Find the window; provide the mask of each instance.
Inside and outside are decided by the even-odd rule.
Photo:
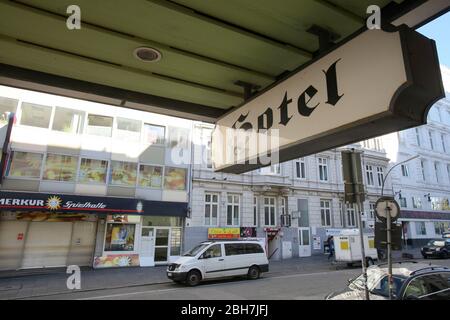
[[[374,219],[375,216],[376,204],[377,203],[371,202],[369,204],[369,217],[372,219]]]
[[[407,208],[407,199],[403,197],[403,198],[398,199],[400,200],[400,207],[405,208]]]
[[[450,164],[447,164],[446,168],[447,166],[447,174],[449,182],[450,182]]]
[[[108,160],[99,160],[84,158],[82,158],[81,161],[79,173],[78,178],[78,182],[83,183],[102,183],[102,184],[106,183],[106,179],[108,164]]]
[[[125,224],[111,223],[107,223],[105,243],[104,251],[134,251],[135,235],[135,224]]]
[[[89,114],[88,119],[87,134],[94,135],[109,137],[111,137],[112,133],[113,122],[113,118],[105,116]]]
[[[159,145],[163,145],[165,142],[165,128],[164,126],[160,126],[149,124],[144,124],[144,141],[149,144],[151,145],[155,144]]]
[[[169,126],[168,135],[168,141],[169,139],[168,147],[172,148],[187,149],[189,146],[189,137],[190,133],[188,129],[179,127],[175,127]]]
[[[419,197],[412,197],[413,208],[420,209],[422,208],[421,198]]]
[[[74,134],[82,133],[85,114],[84,112],[60,107],[56,107],[52,126],[52,130],[64,132]]]
[[[331,218],[331,202],[328,200],[320,200],[321,221],[323,227],[324,226],[330,226],[332,225]]]
[[[120,139],[134,140],[138,141],[140,137],[141,125],[141,121],[130,119],[118,117],[117,120],[117,131],[115,132],[115,136]]]
[[[421,144],[420,133],[419,128],[415,128],[416,140],[417,145],[420,146],[421,146]]]
[[[222,255],[222,251],[221,244],[216,244],[214,245],[213,245],[206,250],[205,251],[203,255],[204,258],[214,258],[221,257]]]
[[[356,215],[355,211],[354,204],[347,204],[347,226],[350,227],[356,227]]]
[[[49,128],[51,115],[52,111],[52,107],[48,106],[39,105],[30,103],[22,103],[21,109],[22,111],[20,124],[23,125],[38,127],[43,128]]]
[[[260,169],[260,173],[264,175],[279,175],[281,172],[280,164],[273,164],[273,165],[266,167]]]
[[[434,144],[433,137],[433,133],[430,129],[428,132],[430,145],[431,149],[434,150]]]
[[[205,195],[205,219],[204,224],[208,226],[214,226],[218,224],[218,218],[219,198],[219,194],[207,193]]]
[[[43,158],[43,154],[25,152],[13,151],[11,155],[11,159],[8,172],[8,176],[13,177],[19,177],[39,179],[40,177]]]
[[[327,159],[325,158],[318,158],[319,177],[319,180],[322,181],[328,181],[328,168]]]
[[[256,226],[257,226],[258,222],[258,199],[255,195],[253,198],[253,225]]]
[[[305,161],[303,157],[295,162],[296,170],[296,177],[299,179],[306,179],[306,172]]]
[[[239,211],[240,205],[240,196],[238,195],[228,195],[227,198],[228,202],[227,203],[227,220],[226,224],[228,225],[237,226],[239,225],[239,215],[240,209]]]
[[[109,179],[111,184],[118,185],[134,186],[136,183],[137,167],[136,163],[116,161],[112,161],[110,168],[110,175]]]
[[[402,165],[401,166],[402,176],[405,177],[409,177],[409,173],[408,166],[404,164]]]
[[[44,170],[43,178],[44,180],[65,181],[75,181],[76,174],[78,165],[78,158],[74,156],[61,155],[51,154],[47,154]]]
[[[435,232],[435,234],[439,236],[443,234],[443,233],[448,231],[449,227],[449,223],[447,222],[434,222]]]
[[[280,215],[285,215],[286,213],[286,200],[285,198],[281,198],[280,201]]]
[[[378,186],[379,185],[381,187],[383,186],[384,178],[383,167],[376,167],[377,171]]]
[[[389,297],[389,285],[388,276],[384,276],[379,282],[379,283],[374,286],[370,291],[374,294],[385,297]],[[393,289],[392,291],[394,295],[398,297],[401,291],[402,286],[405,280],[404,278],[400,278],[396,276],[392,277],[392,285]]]
[[[447,152],[446,149],[445,136],[446,135],[442,134],[440,135],[441,139],[442,148],[443,152]]]
[[[440,181],[440,177],[439,179],[440,174],[439,169],[439,164],[438,162],[434,162],[434,169],[437,183],[441,182]]]
[[[9,122],[8,121],[8,114],[11,113],[16,113],[18,102],[18,100],[8,98],[4,97],[0,97],[0,124]]]
[[[418,277],[413,279],[408,285],[405,291],[404,296],[405,300],[409,297],[415,297],[412,299],[423,300],[450,300],[450,293],[449,286],[450,280],[449,273],[448,272],[444,273],[435,273]]]
[[[426,161],[422,160],[420,162],[421,167],[422,179],[424,181],[426,181],[425,168],[425,162]]]
[[[426,235],[426,227],[425,222],[415,222],[416,232],[417,235]]]
[[[276,222],[275,220],[276,216],[275,209],[275,198],[273,197],[265,197],[264,200],[264,224],[267,226],[275,226]]]
[[[173,190],[186,190],[187,178],[187,173],[186,169],[182,168],[170,167],[166,167],[164,171],[164,189]]]
[[[159,166],[144,165],[140,165],[139,170],[139,183],[138,181],[139,186],[147,188],[156,188],[160,189],[162,187],[162,183],[163,167]]]
[[[246,254],[251,254],[264,253],[264,250],[261,245],[254,243],[246,243],[244,244],[245,248]]]
[[[372,166],[370,165],[366,165],[366,172],[367,184],[372,186],[374,185],[373,170]]]
[[[245,250],[246,252],[245,248],[244,243],[235,243],[233,244],[225,244],[225,252],[227,256],[237,255],[241,255],[246,253]]]

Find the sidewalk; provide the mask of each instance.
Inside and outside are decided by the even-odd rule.
[[[69,292],[66,285],[68,275],[65,268],[59,268],[48,270],[32,270],[10,271],[0,272],[0,299],[13,299],[40,296],[59,294]],[[143,267],[102,269],[81,268],[81,290],[76,291],[87,291],[135,286],[151,285],[172,282],[165,275],[166,266],[159,266],[155,267]],[[331,271],[335,271],[340,268],[333,264],[327,259],[327,255],[317,255],[304,258],[296,258],[279,261],[270,261],[270,270],[267,275],[274,276],[304,273],[313,273]],[[401,260],[401,252],[393,252],[394,261]],[[416,252],[413,252],[415,258],[419,258]]]

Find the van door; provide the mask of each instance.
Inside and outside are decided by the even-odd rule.
[[[225,266],[223,251],[222,244],[215,244],[206,249],[204,253],[200,256],[199,261],[202,265],[204,273],[204,278],[207,279],[222,277],[224,276],[224,272]]]
[[[245,247],[245,243],[224,243],[225,251],[225,260],[226,276],[232,276],[243,275],[247,274],[251,261],[251,255],[246,254]]]

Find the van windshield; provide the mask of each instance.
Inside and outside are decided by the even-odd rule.
[[[195,256],[201,251],[209,245],[210,244],[200,244],[183,254],[183,256]]]

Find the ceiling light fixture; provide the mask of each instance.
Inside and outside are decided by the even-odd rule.
[[[156,62],[160,60],[162,56],[161,52],[153,48],[147,47],[139,47],[134,50],[134,56],[139,60],[145,62]]]

